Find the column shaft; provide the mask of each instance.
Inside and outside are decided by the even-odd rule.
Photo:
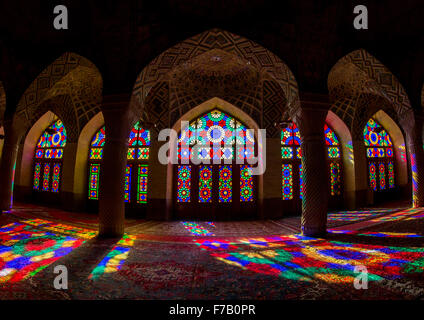
[[[128,110],[126,110],[119,105],[113,105],[102,108],[105,121],[106,133],[106,137],[105,144],[103,148],[103,158],[100,173],[99,208],[99,236],[108,237],[118,237],[123,235],[125,226],[124,180],[127,160],[128,144],[128,140],[131,123]]]
[[[308,236],[319,236],[326,233],[327,215],[329,191],[328,186],[327,153],[324,135],[324,127],[327,111],[325,103],[312,103],[311,107],[308,102],[308,106],[303,106],[298,116],[296,116],[302,139],[302,154],[303,188],[302,211],[301,225],[302,234]]]

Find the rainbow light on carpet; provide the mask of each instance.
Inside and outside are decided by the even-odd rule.
[[[80,238],[87,239],[91,239],[97,235],[97,231],[82,228],[69,225],[61,224],[37,218],[38,219],[32,219],[20,221],[23,223],[45,230],[63,234],[74,236]]]
[[[360,236],[380,237],[389,238],[420,238],[424,236],[414,233],[408,233],[386,232],[361,232],[353,230],[334,230],[330,229],[326,231],[329,233],[336,234],[344,234]]]
[[[196,236],[215,236],[215,234],[214,234],[204,227],[198,223],[195,222],[183,221],[181,223],[185,228],[187,230],[193,235]]]
[[[245,239],[240,240],[236,243],[215,239],[213,241],[196,239],[195,243],[202,249],[212,251],[211,256],[224,263],[252,272],[268,275],[272,275],[291,280],[308,282],[318,279],[330,283],[339,283],[352,284],[358,274],[354,272],[356,266],[367,266],[369,281],[377,281],[385,279],[400,279],[405,274],[424,272],[424,248],[408,248],[358,244],[330,241],[323,239],[305,237],[298,235],[291,236],[279,236]]]
[[[124,234],[124,235],[106,256],[102,260],[95,268],[90,275],[89,279],[95,280],[104,274],[108,273],[112,273],[116,272],[121,269],[125,261],[128,257],[129,252],[134,243],[136,236],[132,235]]]
[[[71,237],[58,235],[48,232],[37,230],[27,224],[19,223],[13,223],[0,228],[0,284],[9,283],[15,283],[33,276],[60,258],[67,255],[73,250],[83,244],[84,240]]]
[[[393,209],[376,209],[372,210],[352,211],[346,211],[332,212],[328,213],[327,220],[330,221],[343,222],[341,221],[351,222],[355,222],[362,221],[370,219],[395,212],[401,210],[401,208],[397,208]]]
[[[424,213],[424,209],[422,208],[411,208],[409,209],[403,210],[389,215],[380,217],[376,219],[370,220],[373,222],[380,222],[397,221],[405,219],[406,220],[412,220],[417,219],[422,217]]]

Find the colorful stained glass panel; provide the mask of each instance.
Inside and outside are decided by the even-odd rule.
[[[338,162],[331,162],[330,165],[330,183],[331,189],[330,187],[331,195],[334,196],[339,196],[341,193],[341,174],[340,163]]]
[[[250,166],[246,165],[241,165],[240,168],[240,201],[243,202],[249,202],[253,201],[253,179],[250,170]]]
[[[138,173],[137,194],[137,202],[140,203],[147,203],[147,192],[148,172],[148,165],[142,164],[141,163],[138,167]]]
[[[100,164],[92,164],[94,163],[90,164],[90,168],[89,187],[89,199],[96,200],[98,200],[99,192],[99,180],[100,168]]]
[[[91,148],[90,151],[90,160],[102,160],[103,154],[103,148]]]
[[[283,164],[282,167],[282,194],[283,200],[292,200],[293,198],[293,178],[292,165],[290,164]]]
[[[199,167],[199,202],[203,203],[207,203],[212,202],[212,167],[210,166],[205,166],[203,165]]]
[[[51,191],[56,193],[59,192],[60,176],[61,168],[61,164],[59,163],[54,163],[53,166],[52,182]]]
[[[179,165],[178,168],[178,176],[177,185],[178,183],[177,190],[178,188],[177,195],[177,202],[190,202],[191,182],[191,167],[188,165]]]
[[[43,178],[42,191],[49,191],[50,189],[49,182],[50,184],[50,178],[51,164],[49,163],[45,163],[44,166],[43,174]]]
[[[339,158],[340,156],[340,154],[339,147],[328,147],[328,157],[332,159]]]
[[[34,171],[33,188],[35,190],[39,190],[40,184],[41,170],[42,166],[40,162],[36,162],[34,166]]]
[[[92,147],[103,147],[105,143],[105,137],[106,139],[105,131],[105,127],[103,126],[96,134],[93,138],[91,144]]]
[[[131,165],[127,165],[125,171],[125,175],[124,180],[125,178],[124,191],[124,201],[127,202],[131,202],[131,177],[132,167]]]
[[[220,165],[219,168],[219,202],[232,202],[232,167],[229,165]]]
[[[395,186],[395,180],[394,169],[394,165],[392,161],[390,161],[387,163],[388,179],[388,184],[389,188],[394,188]]]
[[[377,189],[377,176],[376,178],[377,172],[377,168],[375,163],[374,162],[370,162],[368,166],[369,168],[369,178],[370,186],[375,192]]]
[[[386,188],[386,179],[385,168],[385,164],[382,162],[380,162],[379,165],[379,182],[380,190],[385,190]]]

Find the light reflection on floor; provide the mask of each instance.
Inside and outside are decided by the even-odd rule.
[[[190,233],[195,236],[215,236],[215,234],[206,228],[207,227],[202,226],[200,222],[184,221],[180,222],[186,229]],[[212,227],[216,227],[215,226],[214,222],[206,222],[204,223]]]
[[[103,274],[116,272],[121,269],[122,266],[127,258],[131,248],[134,244],[136,236],[125,234],[112,249],[94,269],[88,278],[95,280],[99,278]]]
[[[396,221],[403,220],[408,221],[418,219],[424,217],[424,208],[411,208],[409,209],[403,210],[387,216],[383,216],[369,221],[373,222],[383,222]]]
[[[215,222],[201,222],[184,221],[180,222],[191,235],[199,237],[192,240],[199,248],[208,252],[216,260],[245,270],[268,275],[273,275],[286,279],[310,282],[317,279],[330,283],[343,283],[352,282],[357,275],[354,271],[356,265],[365,265],[368,269],[371,281],[386,279],[399,279],[408,274],[424,272],[424,249],[362,244],[303,237],[299,235],[254,237],[238,237],[236,241],[221,238],[213,239],[201,239],[205,236],[215,236],[212,230],[216,228]],[[93,238],[97,233],[91,230],[39,219],[30,219],[0,227],[0,283],[15,282],[31,277],[58,259],[66,255],[89,239]],[[128,257],[137,236],[125,234],[112,249],[92,271],[89,278],[94,280],[105,274],[115,273],[121,269]],[[364,232],[348,230],[330,230],[329,233],[359,236],[394,238],[418,238],[423,236],[413,233],[379,232]],[[378,218],[374,221],[394,221],[402,219],[416,219],[424,216],[424,209],[409,209]],[[359,216],[368,218],[376,214],[381,215],[382,210],[357,212]],[[353,212],[341,213],[332,216],[332,220],[343,216],[350,221],[354,221]],[[56,232],[63,235],[54,234],[49,231]]]
[[[382,238],[421,238],[424,236],[414,233],[410,233],[388,232],[363,232],[352,230],[334,230],[330,229],[326,232],[334,234],[345,234],[359,236],[379,237]]]
[[[0,284],[5,282],[14,283],[35,275],[53,262],[66,255],[83,244],[84,240],[75,238],[70,236],[63,236],[35,229],[29,225],[15,222],[1,227],[0,230]]]
[[[363,265],[367,267],[370,281],[386,279],[399,279],[405,274],[424,271],[424,248],[406,248],[359,244],[331,241],[323,239],[305,237],[298,235],[288,236],[242,239],[237,242],[230,242],[223,240],[208,240],[196,239],[195,242],[201,249],[209,251],[211,256],[222,262],[250,271],[269,275],[273,275],[292,280],[307,281],[318,279],[331,283],[352,283],[358,274],[354,271],[356,266]]]
[[[327,217],[327,221],[332,222],[357,222],[370,219],[379,217],[379,216],[392,213],[400,210],[400,208],[396,208],[394,209],[375,209],[356,211],[347,211],[329,212]]]

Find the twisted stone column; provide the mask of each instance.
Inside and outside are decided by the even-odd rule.
[[[306,236],[320,236],[326,233],[328,200],[329,194],[328,185],[327,162],[326,148],[323,131],[324,126],[327,113],[325,106],[317,105],[311,106],[309,102],[307,106],[303,106],[299,112],[299,117],[296,116],[297,123],[300,129],[302,140],[302,146],[303,191],[301,226],[302,234]]]
[[[10,209],[12,205],[12,194],[13,192],[12,187],[14,176],[14,168],[17,158],[20,140],[21,140],[22,136],[19,132],[20,131],[16,128],[16,124],[13,124],[12,121],[6,121],[4,128],[5,134],[5,138],[3,148],[3,152],[1,160],[0,169],[0,211],[6,211]]]
[[[105,122],[106,132],[106,140],[103,149],[103,158],[100,173],[99,206],[99,236],[106,237],[118,237],[123,235],[125,226],[124,180],[125,174],[125,169],[127,161],[128,143],[129,132],[132,124],[130,113],[122,103],[116,103],[111,102],[103,104],[102,109]]]

